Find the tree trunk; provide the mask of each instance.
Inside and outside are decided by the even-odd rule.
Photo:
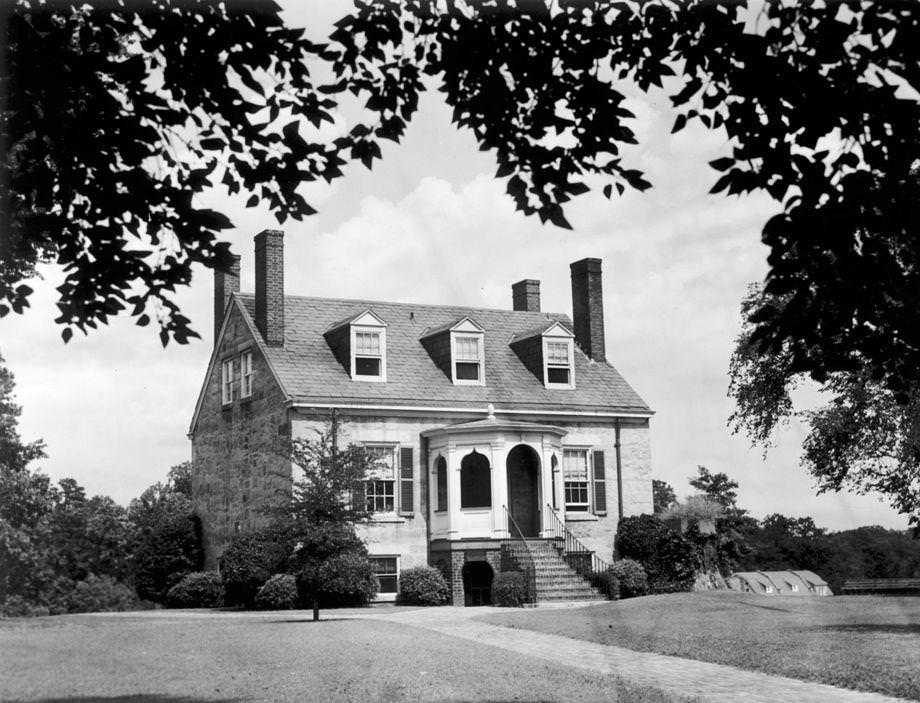
[[[318,599],[314,598],[313,603],[313,621],[319,621],[319,606]]]

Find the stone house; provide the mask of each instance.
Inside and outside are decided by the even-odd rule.
[[[512,285],[513,310],[291,296],[284,292],[283,233],[267,229],[255,237],[255,295],[239,293],[239,258],[231,274],[215,274],[215,344],[191,424],[194,502],[202,523],[207,568],[216,568],[222,551],[235,532],[255,527],[264,519],[259,507],[289,493],[293,468],[276,451],[284,437],[311,437],[335,408],[350,442],[362,443],[375,454],[381,467],[365,484],[365,499],[374,512],[373,521],[360,527],[381,584],[381,600],[395,598],[400,570],[426,563],[440,568],[450,582],[455,604],[488,602],[492,575],[521,555],[508,547],[511,542],[526,551],[540,598],[597,597],[560,557],[573,548],[610,561],[619,517],[653,511],[648,429],[651,410],[606,359],[600,259],[585,259],[571,264],[573,316],[541,312],[538,280],[524,280]]]

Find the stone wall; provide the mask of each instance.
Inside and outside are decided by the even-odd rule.
[[[197,424],[192,433],[192,490],[195,509],[202,522],[206,569],[215,569],[221,553],[236,532],[253,529],[265,524],[264,507],[289,498],[291,482],[290,464],[277,453],[287,435],[288,427],[284,398],[238,309],[234,306],[227,328],[204,388],[203,400]],[[251,349],[253,357],[253,392],[249,399],[240,398],[240,353]],[[223,405],[221,395],[221,362],[229,357],[235,359],[234,398],[232,403]]]

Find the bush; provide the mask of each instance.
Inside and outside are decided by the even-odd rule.
[[[71,613],[92,612],[115,612],[138,609],[138,600],[133,590],[124,584],[116,581],[111,576],[98,576],[91,574],[84,580],[76,583],[73,590],[66,599],[67,611]]]
[[[47,607],[32,603],[19,595],[11,595],[4,600],[0,605],[0,617],[8,618],[17,617],[27,617],[44,616],[49,615],[49,611]]]
[[[421,566],[401,571],[399,579],[399,585],[398,602],[407,604],[422,605],[442,605],[448,602],[450,598],[450,592],[443,576],[438,569],[428,566]]]
[[[632,516],[620,519],[617,534],[617,550],[620,556],[638,561],[644,568],[648,578],[649,591],[655,593],[664,593],[691,590],[701,562],[697,549],[693,543],[669,528],[656,517],[649,515]]]
[[[296,608],[298,601],[298,595],[295,576],[288,574],[276,574],[269,579],[259,590],[255,598],[255,606],[260,609],[269,610],[283,610]]]
[[[619,596],[622,598],[628,598],[645,595],[648,589],[647,575],[641,564],[631,559],[623,559],[614,563],[611,567],[610,572],[617,580],[619,584]]]
[[[196,607],[211,608],[223,605],[224,599],[224,589],[221,577],[217,572],[194,572],[186,575],[174,586],[167,592],[167,606],[178,608],[191,608]]]
[[[527,590],[523,574],[517,571],[499,572],[492,581],[492,599],[495,604],[502,607],[521,607],[526,600]]]
[[[379,588],[379,584],[365,552],[346,552],[329,558],[320,565],[316,574],[317,595],[321,607],[356,607],[365,606],[376,597]],[[301,596],[307,595],[302,592],[298,581],[298,591]],[[305,603],[307,599],[301,597]]]
[[[266,531],[237,535],[228,546],[221,558],[221,571],[227,604],[251,608],[255,605],[255,599],[259,590],[273,575],[287,571],[286,564],[290,552],[289,543],[275,532]]]
[[[589,580],[592,586],[606,596],[608,600],[617,600],[620,596],[620,590],[619,581],[612,569],[612,568],[602,572],[591,572],[589,576]]]

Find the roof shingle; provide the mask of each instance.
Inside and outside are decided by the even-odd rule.
[[[333,401],[356,403],[429,404],[433,401],[480,408],[489,402],[500,408],[612,411],[650,413],[648,406],[610,364],[592,361],[576,347],[574,376],[576,389],[548,389],[521,361],[509,345],[517,334],[559,321],[571,330],[569,317],[559,314],[359,300],[285,296],[285,345],[264,348],[287,394],[297,403]],[[323,335],[336,322],[348,319],[368,309],[387,322],[387,382],[373,383],[352,380],[344,367],[338,362]],[[433,361],[419,339],[425,334],[465,317],[473,319],[485,329],[485,386],[454,385]],[[235,293],[251,323],[254,316],[254,296]]]

